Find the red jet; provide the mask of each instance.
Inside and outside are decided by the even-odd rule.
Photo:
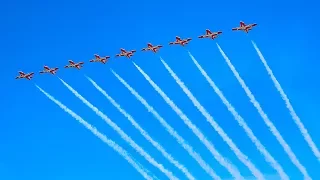
[[[217,38],[218,35],[222,33],[222,31],[214,32],[212,32],[208,29],[206,29],[206,34],[200,36],[197,38],[211,38],[212,40],[216,38]]]
[[[252,28],[258,24],[255,23],[246,25],[243,21],[240,21],[240,27],[232,28],[233,31],[237,30],[241,30],[247,33],[251,30],[252,30]]]
[[[131,55],[132,57],[133,55],[136,51],[137,50],[126,51],[125,49],[121,48],[120,50],[120,54],[116,54],[116,57],[119,57],[124,56],[130,59]]]
[[[67,68],[75,68],[79,70],[81,69],[83,64],[84,64],[84,62],[80,62],[76,63],[74,61],[70,60],[68,62],[70,63],[64,67]]]
[[[33,72],[29,73],[25,73],[21,71],[17,72],[20,74],[14,79],[18,79],[25,78],[29,80],[31,80],[33,77],[34,73]]]
[[[182,39],[178,36],[176,36],[176,40],[174,42],[170,42],[169,45],[179,44],[183,46],[184,46],[189,43],[189,41],[193,40],[190,38]]]
[[[57,68],[49,68],[48,66],[44,66],[44,70],[39,72],[41,74],[46,73],[50,73],[54,75],[55,73],[56,75],[56,71],[60,68],[55,67]]]
[[[101,57],[97,54],[93,55],[95,56],[95,59],[90,60],[90,62],[100,62],[104,64],[107,62],[110,57],[110,56]]]
[[[162,45],[158,45],[154,46],[150,43],[148,43],[146,48],[143,48],[142,51],[148,51],[149,50],[154,52],[155,53],[162,47],[164,47]]]

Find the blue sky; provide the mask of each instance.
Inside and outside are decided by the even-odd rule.
[[[0,178],[9,180],[28,179],[33,180],[98,179],[142,179],[141,175],[113,150],[93,135],[47,98],[34,86],[34,82],[59,100],[124,148],[137,160],[160,179],[165,179],[165,176],[131,148],[128,144],[99,117],[71,93],[56,77],[46,74],[40,76],[38,72],[45,65],[62,68],[58,72],[58,76],[68,83],[93,104],[106,114],[151,155],[180,178],[185,179],[182,173],[171,164],[149,143],[140,134],[91,84],[84,75],[91,77],[121,105],[157,141],[198,179],[210,178],[187,153],[162,127],[159,123],[110,72],[110,67],[121,76],[134,88],[195,148],[221,177],[230,179],[231,175],[220,165],[174,112],[152,88],[130,61],[124,58],[112,59],[105,65],[87,62],[96,54],[113,56],[122,48],[138,50],[133,60],[150,76],[202,131],[215,146],[220,153],[227,158],[247,177],[252,176],[249,171],[236,157],[222,139],[206,121],[171,77],[162,64],[158,56],[149,52],[143,53],[139,51],[149,42],[164,45],[159,54],[164,59],[243,152],[247,154],[260,171],[273,177],[276,173],[265,161],[197,69],[187,54],[186,49],[190,51],[219,87],[272,155],[282,166],[291,179],[302,179],[302,175],[292,163],[272,134],[271,134],[228,67],[216,46],[215,41],[221,46],[250,88],[261,105],[313,179],[320,178],[319,163],[304,140],[264,68],[250,41],[255,41],[268,62],[316,144],[320,146],[319,121],[319,88],[318,54],[315,50],[318,45],[317,26],[312,19],[320,16],[316,10],[317,2],[289,1],[197,1],[129,1],[125,0],[117,2],[97,1],[28,1],[14,0],[1,3],[0,12],[2,21],[0,51],[2,59],[1,78],[3,85],[1,89]],[[239,25],[239,20],[259,24],[247,35],[242,32],[232,32],[231,28]],[[214,31],[220,30],[224,33],[214,41],[196,39],[208,28]],[[194,38],[186,48],[166,45],[177,36]],[[64,69],[68,59],[85,62],[83,70]],[[14,79],[19,70],[37,73],[32,81]]]

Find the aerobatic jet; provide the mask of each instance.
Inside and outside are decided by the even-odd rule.
[[[178,44],[182,45],[183,46],[184,46],[189,43],[189,41],[193,40],[190,38],[182,39],[178,36],[176,36],[176,40],[174,42],[170,42],[169,45]]]
[[[162,47],[164,47],[162,45],[158,45],[154,46],[150,43],[148,43],[146,48],[143,48],[142,51],[148,51],[149,50],[154,52],[154,53],[158,52],[158,50]]]
[[[34,73],[33,72],[29,73],[25,73],[21,71],[17,72],[19,73],[18,77],[17,75],[15,79],[20,79],[25,78],[29,80],[31,80],[33,77]]]
[[[120,54],[116,54],[116,57],[119,57],[124,56],[130,59],[131,55],[132,57],[133,55],[136,51],[137,50],[126,51],[125,49],[121,48],[120,50]]]
[[[57,68],[49,68],[48,66],[44,66],[44,69],[38,73],[42,74],[45,73],[50,73],[54,75],[55,73],[56,75],[56,71],[60,68],[55,67]]]
[[[200,36],[197,38],[211,38],[212,40],[216,38],[217,38],[218,35],[222,33],[222,31],[212,32],[208,29],[206,29],[206,34]]]
[[[246,25],[243,21],[240,21],[240,27],[232,28],[233,31],[237,30],[241,30],[247,33],[251,30],[252,30],[252,28],[258,24],[255,23]]]
[[[74,61],[70,60],[68,62],[70,63],[64,67],[67,68],[75,68],[79,70],[81,69],[83,64],[84,64],[84,62],[80,62],[76,63]]]
[[[104,64],[109,60],[110,56],[101,57],[97,54],[93,55],[95,56],[95,59],[90,60],[90,62],[100,62]]]

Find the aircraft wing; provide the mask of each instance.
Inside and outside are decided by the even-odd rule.
[[[181,41],[181,38],[178,36],[176,36],[176,41]]]
[[[25,75],[25,73],[21,71],[19,71],[20,76],[21,75]]]
[[[50,70],[51,69],[47,66],[44,66],[45,71],[46,70]]]
[[[30,77],[34,75],[33,71],[32,73],[30,73],[26,76],[29,77]]]
[[[249,25],[251,27],[257,26],[256,25],[258,24],[254,23]]]
[[[122,48],[119,50],[123,53],[126,53],[126,50]]]
[[[237,28],[232,28],[232,30],[240,30],[240,27],[235,27]]]
[[[71,60],[67,61],[72,65],[76,64]]]
[[[150,48],[154,46],[150,43],[149,43],[146,45]]]
[[[94,55],[96,59],[100,59],[100,56],[96,54]]]
[[[206,34],[209,35],[207,34],[212,34],[212,32],[208,29],[206,29]]]

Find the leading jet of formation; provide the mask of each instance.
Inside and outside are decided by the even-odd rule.
[[[70,63],[64,67],[67,68],[75,68],[79,70],[80,69],[84,66],[81,66],[85,63],[84,62],[80,62],[76,63],[74,61],[70,60],[68,62]]]
[[[148,43],[146,48],[143,48],[142,51],[149,51],[147,50],[152,51],[155,53],[162,47],[164,47],[162,45],[158,45],[154,46],[150,43]]]
[[[25,78],[29,80],[31,80],[33,77],[34,73],[33,72],[29,73],[25,73],[21,71],[17,72],[20,74],[14,79],[20,79]]]
[[[247,33],[251,30],[253,30],[251,29],[257,25],[256,23],[246,25],[243,21],[240,21],[240,27],[232,28],[233,31],[237,30],[241,30]]]
[[[211,38],[212,40],[216,38],[218,35],[222,33],[222,31],[212,32],[208,29],[206,29],[206,33],[205,34],[198,37],[199,38]]]
[[[181,39],[179,36],[176,36],[176,40],[174,42],[170,42],[169,45],[180,44],[182,46],[184,46],[189,43],[192,39],[192,38]]]
[[[126,57],[130,59],[134,54],[136,51],[137,50],[126,51],[125,49],[121,48],[120,50],[120,54],[116,54],[116,57],[121,57],[122,56]]]
[[[90,62],[100,62],[104,64],[109,60],[110,56],[101,57],[97,54],[93,55],[95,56],[95,59],[90,60]]]
[[[57,68],[49,68],[48,66],[44,66],[44,69],[38,73],[42,74],[45,73],[50,73],[54,75],[55,73],[56,75],[56,71],[60,68],[55,67]]]

